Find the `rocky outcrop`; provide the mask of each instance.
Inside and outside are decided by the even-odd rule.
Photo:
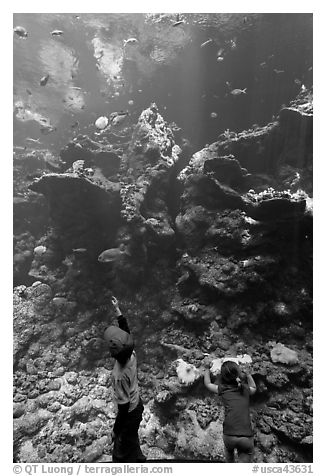
[[[30,186],[33,190],[44,195],[48,200],[51,218],[61,236],[61,244],[66,253],[74,248],[84,247],[97,256],[103,249],[108,248],[115,238],[115,234],[120,215],[120,206],[119,185],[106,179],[99,171],[89,176],[82,163],[78,170],[61,174],[46,174]]]
[[[30,286],[16,287],[14,297],[15,372],[14,381],[15,459],[19,462],[110,462],[111,444],[110,430],[115,414],[110,378],[112,366],[103,336],[110,314],[107,304],[111,295],[117,295],[134,334],[139,365],[139,381],[145,409],[140,429],[140,440],[144,453],[153,458],[223,461],[222,404],[203,386],[203,370],[210,366],[213,380],[222,361],[231,358],[250,370],[258,386],[251,409],[256,437],[255,461],[274,462],[311,462],[312,448],[312,202],[309,170],[309,131],[311,118],[305,95],[280,114],[280,120],[261,128],[237,134],[226,133],[214,143],[195,153],[186,166],[171,130],[154,104],[144,111],[135,125],[121,142],[121,152],[112,140],[112,130],[101,132],[96,140],[81,136],[67,146],[61,155],[69,169],[44,173],[32,185],[33,192],[45,196],[50,209],[51,226],[41,238],[29,233],[17,235],[21,252],[30,262],[29,278],[39,281]],[[104,248],[115,247],[122,243],[128,246],[128,253],[114,263],[98,263],[97,256]],[[305,128],[302,161],[294,163],[291,158],[298,128]],[[293,174],[295,170],[301,177],[295,182]]]

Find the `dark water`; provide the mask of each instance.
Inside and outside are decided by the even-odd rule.
[[[136,122],[141,111],[154,101],[158,104],[160,112],[168,122],[175,121],[197,149],[215,140],[220,133],[227,129],[238,131],[248,128],[254,123],[262,125],[272,120],[282,104],[286,104],[298,94],[303,83],[308,89],[312,84],[312,14],[181,14],[180,18],[186,23],[173,27],[177,15],[139,14],[15,14],[13,23],[27,28],[28,38],[20,38],[14,33],[14,146],[34,145],[25,138],[39,139],[41,144],[35,143],[35,147],[48,147],[57,153],[74,134],[95,132],[94,122],[98,116],[121,110],[130,110],[132,121]],[[236,96],[229,94],[232,88],[246,88],[247,93]],[[138,40],[138,44],[123,46],[123,41],[132,37]],[[43,125],[56,127],[55,131],[44,133],[40,130]],[[49,73],[48,84],[40,87],[40,79]],[[217,62],[217,51],[223,47],[223,61]],[[63,30],[63,36],[51,36],[53,29]],[[210,116],[213,111],[218,115],[215,119]],[[201,48],[208,39],[214,40]]]

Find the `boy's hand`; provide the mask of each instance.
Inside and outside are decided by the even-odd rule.
[[[115,308],[119,306],[119,303],[116,297],[112,296],[111,301],[112,304]]]

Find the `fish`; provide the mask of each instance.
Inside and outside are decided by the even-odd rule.
[[[296,78],[295,80],[294,78],[294,82],[298,85],[301,85],[301,81],[300,80]]]
[[[56,29],[52,31],[51,34],[53,36],[60,36],[64,33],[62,32],[64,31]]]
[[[75,248],[71,250],[74,252],[77,253],[84,253],[88,250],[85,248]]]
[[[71,89],[79,90],[83,89],[82,88],[74,86],[72,86]]]
[[[220,62],[224,61],[224,57],[219,56],[218,58],[217,56],[217,61]]]
[[[307,91],[305,90],[307,89],[304,84],[301,85],[301,90],[303,91]]]
[[[248,21],[248,18],[249,17],[245,16],[243,18],[243,22],[245,25]]]
[[[26,141],[28,141],[36,143],[40,143],[40,139],[39,138],[37,139],[30,138],[26,138]]]
[[[46,85],[48,81],[50,76],[49,75],[48,73],[47,75],[43,76],[40,81],[40,84],[41,86],[45,86]]]
[[[55,131],[56,129],[56,127],[49,125],[43,125],[45,126],[41,126],[40,131],[44,134],[48,134]]]
[[[227,81],[226,80],[226,84],[230,89],[231,87],[231,83]]]
[[[128,103],[129,105],[133,105],[134,103],[134,101],[133,100],[129,100]]]
[[[58,307],[63,305],[67,303],[68,302],[66,298],[65,297],[61,297],[57,296],[53,298],[52,301],[54,305],[58,306]]]
[[[267,64],[264,60],[264,62],[260,63],[260,67],[263,68],[267,66]]]
[[[312,71],[313,67],[311,65],[308,69],[308,71]]]
[[[32,92],[28,89],[26,89],[26,92],[30,95],[32,95]]]
[[[121,124],[129,114],[129,112],[128,111],[124,112],[125,111],[121,111],[119,112],[115,112],[111,114],[110,115],[110,120],[111,124],[115,126]]]
[[[172,26],[173,27],[175,27],[181,24],[185,23],[184,20],[178,20],[180,21],[176,21]]]
[[[138,40],[135,38],[130,38],[126,40],[123,40],[124,44],[124,46],[129,45],[134,45],[138,43]]]
[[[111,263],[121,259],[122,258],[126,255],[130,255],[129,251],[122,246],[118,248],[111,248],[103,251],[98,257],[98,261],[102,263]]]
[[[213,41],[211,38],[201,44],[200,46],[201,48],[213,42]]]
[[[20,26],[16,26],[13,31],[20,37],[26,38],[28,36],[28,32],[27,31],[24,27]]]
[[[224,52],[224,48],[220,48],[217,53],[217,56],[222,56],[223,52]]]
[[[244,90],[240,89],[236,89],[238,88],[234,89],[229,93],[235,96],[237,95],[246,94],[246,90],[247,88],[242,89]]]
[[[273,71],[277,74],[283,73],[286,71],[282,70],[279,70],[275,68]]]
[[[113,126],[117,126],[121,124],[125,119],[126,118],[125,114],[124,116],[117,115],[119,116],[114,117],[111,122],[111,123]]]
[[[231,39],[229,43],[230,43],[230,45],[231,49],[235,49],[237,47],[236,40],[238,38],[234,37],[236,38]]]
[[[217,118],[217,116],[218,116],[216,112],[212,112],[210,115],[211,118]]]

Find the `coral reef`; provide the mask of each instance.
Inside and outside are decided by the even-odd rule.
[[[21,165],[17,166],[15,249],[14,330],[14,454],[16,462],[106,462],[111,460],[111,430],[115,415],[110,377],[113,364],[103,338],[103,332],[113,319],[108,303],[112,294],[117,296],[134,334],[139,365],[139,381],[145,409],[140,429],[140,441],[144,452],[150,459],[223,461],[222,421],[223,411],[220,401],[205,390],[202,371],[209,366],[214,379],[223,360],[232,359],[250,370],[257,385],[257,392],[251,403],[256,446],[254,460],[266,462],[306,462],[312,460],[312,96],[308,90],[282,111],[274,123],[239,133],[224,133],[216,142],[193,154],[187,141],[176,144],[172,125],[168,126],[154,103],[142,112],[136,125],[105,129],[92,138],[79,135],[65,147],[57,160],[34,157],[28,172],[37,175],[29,180]],[[115,263],[99,263],[97,258],[101,251],[124,244],[130,251]]]

